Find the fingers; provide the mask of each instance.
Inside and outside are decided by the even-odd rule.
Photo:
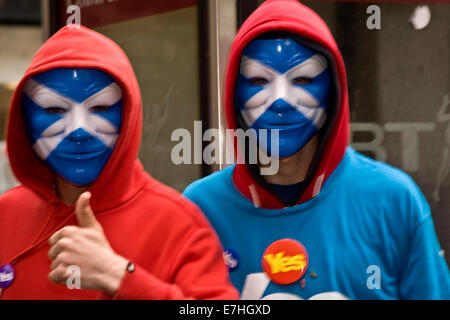
[[[56,283],[65,283],[66,279],[71,275],[67,272],[68,270],[68,265],[64,264],[59,264],[58,266],[51,271],[48,275],[49,280]]]
[[[52,246],[56,244],[60,239],[67,237],[71,237],[78,232],[80,228],[76,226],[67,226],[57,231],[50,237],[48,243],[49,241],[50,246]]]
[[[52,270],[56,269],[59,265],[65,265],[67,266],[72,264],[67,258],[69,255],[63,252],[62,252],[52,261],[51,268]]]
[[[72,239],[68,238],[62,238],[49,250],[48,256],[52,259],[51,270],[48,276],[49,280],[58,283],[64,284],[66,280],[70,275],[68,271],[68,267],[74,263],[71,261],[73,258],[73,246]]]
[[[57,258],[57,257],[61,252],[71,250],[72,248],[72,243],[73,243],[72,239],[68,238],[62,238],[54,244],[51,248],[48,253],[49,258],[53,260]]]

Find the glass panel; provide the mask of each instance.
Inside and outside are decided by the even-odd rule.
[[[181,191],[191,182],[201,177],[201,165],[174,165],[171,159],[172,148],[179,142],[171,142],[171,133],[178,128],[187,128],[193,136],[193,126],[194,120],[200,120],[198,49],[197,6],[186,8],[95,28],[113,40],[125,51],[133,66],[140,86],[143,100],[144,122],[142,143],[139,156],[146,170],[155,178]]]

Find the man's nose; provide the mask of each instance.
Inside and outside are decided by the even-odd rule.
[[[74,131],[67,136],[67,139],[74,142],[79,142],[86,141],[92,138],[92,136],[87,132],[81,128],[78,128],[78,129]]]
[[[270,108],[271,109],[275,112],[280,113],[288,111],[290,109],[292,109],[292,106],[285,100],[281,98],[280,98],[273,102]]]

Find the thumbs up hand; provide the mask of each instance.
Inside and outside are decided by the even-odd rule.
[[[90,192],[83,192],[79,197],[76,203],[75,208],[75,216],[77,220],[79,226],[85,228],[90,228],[94,230],[102,231],[102,228],[100,224],[96,219],[94,214],[90,206],[90,200],[91,196]]]
[[[97,220],[90,206],[90,200],[91,196],[90,192],[85,192],[79,196],[75,206],[75,215],[79,226],[67,226],[57,231],[50,237],[49,242],[51,248],[48,254],[52,262],[51,267],[52,271],[47,275],[52,282],[63,284],[68,284],[67,280],[72,274],[68,272],[68,268],[75,266],[79,268],[80,272],[80,281],[82,289],[88,289],[101,290],[113,296],[119,287],[127,266],[128,260],[114,252],[104,234],[102,226]]]

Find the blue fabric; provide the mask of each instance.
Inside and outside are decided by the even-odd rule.
[[[302,204],[282,209],[271,209],[257,208],[236,189],[232,181],[232,166],[193,183],[185,190],[184,195],[196,203],[204,212],[217,232],[225,249],[233,249],[239,257],[238,266],[231,273],[231,280],[243,295],[244,283],[248,279],[245,295],[252,298],[293,298],[308,299],[322,293],[337,292],[350,299],[450,299],[449,271],[436,236],[429,207],[423,195],[411,178],[401,171],[386,164],[374,161],[348,148],[345,157],[333,173],[326,181],[318,196]],[[272,243],[283,238],[296,239],[306,247],[309,257],[309,263],[304,289],[298,282],[288,285],[278,285],[272,282],[264,284],[261,261],[264,250]],[[254,277],[259,280],[259,286],[250,280]],[[379,274],[379,287],[373,278]],[[311,277],[312,270],[318,277]]]

